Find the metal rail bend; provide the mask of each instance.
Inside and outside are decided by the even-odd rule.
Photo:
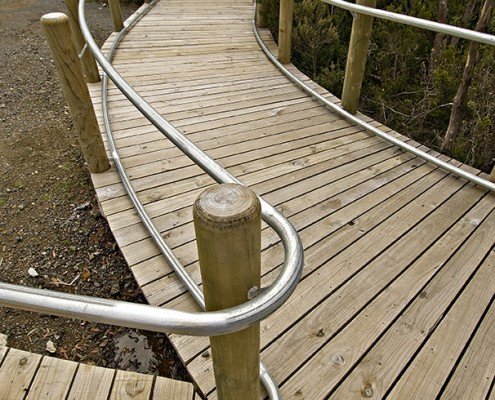
[[[205,311],[205,303],[203,294],[201,290],[175,256],[173,252],[165,242],[146,211],[131,185],[130,181],[122,164],[113,136],[109,116],[108,91],[108,77],[106,73],[103,73],[101,85],[102,89],[101,95],[102,99],[102,103],[103,119],[109,147],[117,170],[125,187],[126,191],[148,232],[173,270],[201,308]],[[153,0],[127,25],[118,33],[107,54],[107,58],[111,63],[115,52],[120,42],[135,24],[155,5],[158,0]],[[277,384],[275,380],[263,363],[260,363],[260,380],[271,400],[281,400],[282,398]]]
[[[495,191],[495,183],[468,172],[420,150],[384,132],[343,109],[342,107],[332,102],[299,79],[281,63],[277,59],[270,51],[261,38],[256,22],[256,10],[257,4],[255,0],[253,23],[253,28],[254,34],[259,45],[265,54],[276,67],[294,83],[300,87],[331,110],[349,121],[376,135],[398,147],[410,153],[452,173],[487,189],[491,191]],[[327,3],[353,11],[360,12],[370,15],[431,30],[445,33],[493,45],[495,45],[495,36],[472,31],[434,22],[406,16],[372,8],[352,4],[342,0],[321,0]]]
[[[301,276],[303,265],[303,251],[302,244],[296,230],[285,217],[266,201],[260,199],[263,219],[280,236],[284,249],[284,262],[280,274],[270,286],[253,299],[238,306],[213,312],[186,312],[140,304],[70,294],[4,283],[0,283],[0,306],[5,306],[66,317],[116,325],[162,332],[201,336],[214,336],[241,330],[267,317],[279,308],[294,290]],[[132,87],[118,74],[101,52],[91,35],[85,20],[84,8],[85,0],[79,0],[79,18],[82,32],[88,45],[98,62],[109,77],[148,120],[192,160],[218,182],[227,183],[240,183],[240,181],[225,170],[178,131],[136,93]],[[113,153],[114,160],[119,156]]]

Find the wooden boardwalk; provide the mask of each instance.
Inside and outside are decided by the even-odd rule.
[[[194,389],[192,384],[154,376],[93,366],[27,352],[15,349],[0,346],[0,400],[137,400],[194,400]]]
[[[495,351],[495,206],[494,195],[402,151],[339,118],[298,89],[269,62],[256,43],[251,26],[252,2],[247,0],[161,0],[126,36],[114,58],[116,69],[171,123],[237,177],[285,214],[297,229],[303,241],[306,261],[301,282],[285,306],[261,324],[262,359],[279,383],[284,399],[351,399],[355,398],[422,399],[494,399]],[[111,122],[119,152],[140,198],[169,245],[196,281],[200,282],[191,206],[198,195],[214,182],[158,132],[112,85],[109,92]],[[150,240],[129,201],[114,169],[92,178],[103,209],[119,245],[150,304],[188,310],[198,309]],[[207,338],[171,335],[173,342],[202,392],[213,400],[216,395]],[[278,273],[284,254],[276,234],[264,226],[262,264],[264,285],[268,285]],[[336,103],[336,99],[291,66],[291,70]],[[100,114],[99,84],[90,87],[96,108]],[[375,122],[371,123],[416,146],[421,146]],[[268,31],[262,35],[273,52],[277,51]]]

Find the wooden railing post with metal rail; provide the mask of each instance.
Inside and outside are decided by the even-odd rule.
[[[90,172],[99,173],[109,170],[110,166],[100,132],[99,127],[86,83],[81,63],[73,41],[68,17],[62,13],[51,13],[42,16],[41,21],[44,33],[51,51],[65,98],[77,132],[79,141]]]
[[[357,108],[365,69],[367,52],[372,31],[373,17],[357,13],[354,17],[348,53],[342,95],[342,105],[344,109],[353,114],[357,113]],[[371,7],[376,7],[376,0],[357,0],[355,4]]]
[[[114,31],[116,32],[120,32],[123,28],[124,27],[123,23],[123,19],[120,6],[119,0],[109,0],[108,3],[110,11],[110,12],[114,26]]]
[[[278,57],[279,61],[283,64],[289,64],[291,61],[291,40],[293,20],[294,8],[294,0],[280,0],[279,28],[278,39]]]
[[[78,0],[64,0],[65,2],[72,31],[77,52],[80,54],[80,59],[83,67],[87,82],[92,83],[100,82],[100,77],[97,65],[93,55],[89,49],[88,49],[80,28],[78,17]]]
[[[197,199],[193,208],[193,213],[206,310],[214,311],[239,305],[247,301],[250,290],[260,285],[261,267],[261,208],[259,200],[251,189],[235,184],[222,184],[207,189]],[[259,370],[260,352],[260,324],[256,323],[248,328],[235,333],[210,337],[211,348],[217,392],[219,400],[258,400],[260,395]]]

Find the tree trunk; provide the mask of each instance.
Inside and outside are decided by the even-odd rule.
[[[444,34],[438,32],[435,37],[433,45],[431,50],[429,68],[429,77],[431,77],[436,68],[437,60],[438,62],[438,57],[443,46]],[[447,0],[439,0],[438,22],[446,24],[448,9],[447,4]]]
[[[452,147],[452,143],[458,133],[462,117],[462,108],[472,77],[473,72],[479,55],[479,42],[471,42],[469,47],[468,54],[460,85],[454,99],[448,128],[442,143],[441,150],[450,153]],[[485,31],[489,22],[494,6],[495,0],[485,0],[478,22],[475,28],[476,31],[481,32]]]
[[[470,0],[459,23],[459,27],[463,28],[467,28],[474,14],[475,9],[479,1],[480,0]],[[460,38],[456,36],[452,36],[450,43],[451,46],[456,47],[458,45]]]
[[[492,131],[490,136],[487,140],[487,142],[485,145],[485,150],[484,148],[482,167],[481,166],[482,171],[488,172],[493,165],[493,162],[495,158],[495,132]],[[495,167],[494,170],[495,172]]]

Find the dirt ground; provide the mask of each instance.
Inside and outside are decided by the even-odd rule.
[[[116,244],[105,220],[99,213],[92,185],[82,157],[39,21],[44,13],[65,10],[63,0],[0,0],[0,276],[0,281],[36,287],[136,302],[145,302]],[[15,348],[103,366],[153,373],[177,378],[188,379],[165,335],[156,334],[18,311],[0,307],[0,333],[8,335],[8,345]],[[88,2],[87,17],[96,40],[101,44],[113,29],[107,6],[99,2]],[[125,16],[130,15],[138,6],[134,4],[121,4]]]

